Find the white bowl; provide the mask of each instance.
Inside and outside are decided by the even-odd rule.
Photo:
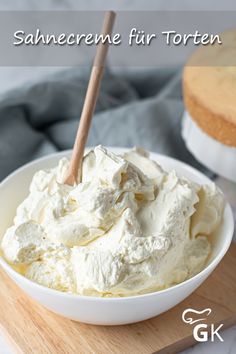
[[[205,269],[190,279],[167,289],[157,292],[130,297],[118,298],[103,298],[83,296],[65,293],[50,289],[37,284],[31,281],[19,274],[0,256],[0,263],[2,267],[17,285],[28,295],[42,305],[54,312],[70,319],[92,324],[107,325],[116,325],[132,323],[151,318],[164,312],[173,307],[192,293],[212,272],[221,260],[229,248],[232,238],[234,226],[232,211],[228,203],[225,208],[222,225],[214,236],[213,249],[210,259]],[[0,233],[1,238],[5,231],[12,223],[17,207],[28,194],[28,188],[33,175],[39,169],[55,166],[61,157],[70,155],[70,151],[64,151],[34,161],[24,166],[17,170],[5,179],[0,185],[0,208],[1,212]],[[179,175],[185,176],[201,184],[211,182],[208,178],[193,168],[181,162],[169,157],[152,153],[150,157],[158,162],[167,170],[175,169]],[[110,149],[116,153],[122,153],[126,149],[114,148]]]

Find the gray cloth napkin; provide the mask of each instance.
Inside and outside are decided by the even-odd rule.
[[[150,150],[172,156],[188,163],[203,171],[212,177],[212,173],[199,164],[187,150],[181,137],[181,117],[184,109],[182,100],[181,87],[181,69],[158,69],[134,70],[118,75],[106,70],[102,84],[100,93],[87,144],[91,146],[99,144],[110,146],[121,146],[126,147],[141,146]],[[90,70],[83,68],[65,69],[59,73],[54,74],[39,82],[32,82],[17,90],[13,90],[0,98],[0,180],[18,167],[29,161],[41,156],[60,150],[72,148],[75,136],[87,86]]]

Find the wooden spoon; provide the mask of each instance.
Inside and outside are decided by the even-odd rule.
[[[98,44],[96,54],[93,65],[90,77],[82,112],[78,129],[77,134],[74,145],[72,155],[70,162],[68,173],[64,181],[64,183],[72,186],[76,184],[81,182],[82,172],[82,164],[85,146],[87,139],[92,118],[98,96],[101,81],[103,74],[104,67],[109,45],[106,40],[106,43],[102,44],[101,42]],[[102,36],[111,35],[116,13],[108,10],[105,14],[102,30]]]

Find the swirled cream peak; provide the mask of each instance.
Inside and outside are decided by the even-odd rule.
[[[184,280],[199,272],[204,266],[210,251],[209,235],[213,233],[220,223],[224,206],[223,197],[214,184],[201,186],[177,175],[174,171],[166,172],[154,161],[149,158],[149,154],[141,149],[135,149],[119,156],[98,145],[84,157],[82,169],[82,183],[72,187],[62,184],[68,165],[68,160],[63,158],[55,168],[37,172],[33,177],[28,196],[18,208],[13,226],[8,229],[3,237],[1,245],[5,258],[22,272],[28,278],[43,285],[63,291],[74,292],[80,294],[106,296],[126,296],[162,289]]]

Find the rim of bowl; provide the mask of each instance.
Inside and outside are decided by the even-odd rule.
[[[0,255],[0,266],[8,273],[13,275],[13,277],[17,277],[25,283],[36,288],[45,293],[50,293],[61,297],[85,300],[90,301],[114,302],[127,300],[148,298],[156,295],[174,291],[176,289],[199,278],[211,268],[209,275],[220,262],[228,250],[232,241],[234,230],[234,219],[232,209],[229,203],[226,202],[224,211],[228,216],[228,226],[230,235],[227,239],[227,241],[223,246],[220,251],[211,262],[198,273],[192,277],[182,282],[162,290],[152,292],[143,294],[119,297],[104,297],[84,295],[59,291],[39,284],[30,280],[13,269],[11,265]],[[69,149],[64,151],[55,152],[31,161],[21,166],[8,175],[0,184],[0,190],[8,180],[12,178],[20,172],[30,166],[51,158],[57,157],[70,154],[73,150]],[[150,157],[163,158],[180,165],[181,167],[206,180],[210,183],[213,183],[208,177],[198,170],[184,162],[169,156],[162,154],[160,154],[150,151]],[[130,148],[118,147],[105,147],[115,151],[123,152]],[[85,151],[89,151],[93,147],[86,147]]]

